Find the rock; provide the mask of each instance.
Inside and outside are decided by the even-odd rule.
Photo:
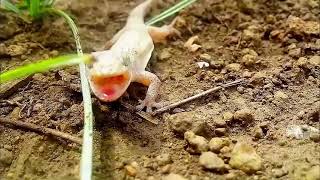
[[[195,153],[199,153],[207,151],[209,149],[208,144],[208,142],[204,137],[195,135],[192,131],[187,131],[186,133],[185,131],[184,137],[185,139],[192,148],[192,151]]]
[[[227,129],[225,128],[216,128],[215,131],[214,131],[217,136],[225,136],[227,132]]]
[[[210,140],[208,145],[209,145],[210,152],[211,151],[217,153],[219,153],[221,149],[225,146],[229,146],[231,144],[231,140],[228,138],[221,138],[215,137]]]
[[[298,57],[301,55],[301,48],[297,48],[289,50],[288,54],[289,56],[297,58]]]
[[[280,91],[276,91],[274,94],[274,96],[275,100],[279,101],[283,101],[288,99],[289,98],[288,95],[287,96],[284,92]]]
[[[291,173],[289,175],[290,179],[312,180],[319,180],[320,178],[320,170],[319,172],[320,167],[319,165],[311,166],[310,165],[310,164],[300,162],[300,163],[295,164],[294,167],[293,172],[289,172]]]
[[[156,157],[156,161],[159,163],[157,164],[161,166],[166,165],[172,162],[170,155],[166,153],[167,154],[163,154]]]
[[[209,54],[203,53],[205,54],[201,54],[200,56],[201,60],[203,60],[209,62],[213,59],[212,58]]]
[[[187,131],[192,131],[196,134],[206,136],[210,132],[208,129],[209,126],[203,118],[196,115],[192,111],[190,112],[185,112],[177,113],[173,115],[170,115],[168,119],[170,126],[174,132],[178,133],[178,134],[182,135]]]
[[[132,162],[131,164],[125,166],[124,169],[125,167],[126,174],[128,174],[128,175],[133,177],[137,175],[138,171],[138,164],[136,162]]]
[[[303,57],[300,57],[295,64],[299,67],[304,68],[308,67],[307,66],[307,62],[308,62],[307,58]]]
[[[320,33],[320,26],[319,22],[313,21],[305,21],[298,17],[297,17],[290,15],[287,20],[287,22],[286,22],[289,27],[289,30],[294,33],[299,35],[303,34],[310,35],[319,35]]]
[[[13,56],[17,56],[25,54],[27,52],[27,48],[23,47],[25,46],[15,45],[11,45],[7,47],[7,51],[8,55]]]
[[[169,164],[168,164],[164,166],[163,166],[160,171],[162,174],[167,174],[171,171],[171,167],[173,167]]]
[[[261,72],[261,71],[256,73],[250,78],[250,82],[254,84],[257,84],[262,85],[264,83],[264,79],[268,78],[267,77],[266,73],[265,72]]]
[[[249,54],[247,54],[243,56],[241,61],[242,61],[243,64],[247,66],[251,66],[255,64],[256,60],[257,57]]]
[[[320,133],[318,132],[312,132],[314,131],[310,132],[310,139],[314,141],[315,142],[320,142]]]
[[[230,63],[232,64],[228,64],[226,67],[226,71],[227,70],[231,72],[239,72],[241,68],[241,65],[237,63]]]
[[[215,69],[219,69],[223,68],[225,64],[224,60],[220,59],[216,60],[211,60],[210,62],[210,66]]]
[[[233,116],[234,116],[232,112],[226,111],[228,112],[224,112],[223,115],[223,120],[228,121],[226,122],[231,121],[233,120]]]
[[[320,56],[316,55],[314,56],[313,56],[309,59],[309,63],[312,65],[319,66],[320,64]]]
[[[233,149],[231,154],[231,158],[229,162],[230,166],[233,168],[241,170],[247,173],[253,173],[261,169],[262,169],[262,161],[261,157],[257,154],[255,150],[252,146],[247,144],[243,142],[238,142]]]
[[[244,123],[249,123],[253,121],[254,121],[254,117],[252,113],[249,109],[245,108],[240,110],[239,110],[234,113],[234,119],[237,120],[238,120]]]
[[[0,57],[2,55],[6,55],[7,53],[7,49],[5,45],[6,44],[1,43],[0,46]]]
[[[13,154],[12,152],[5,149],[0,149],[0,165],[7,166],[9,166],[12,162],[13,158]]]
[[[263,138],[264,134],[262,129],[260,128],[262,127],[256,126],[253,131],[253,136],[258,139],[259,139]]]
[[[220,127],[226,127],[226,125],[227,125],[225,120],[221,118],[218,118],[213,120],[215,126]]]
[[[162,178],[162,180],[187,180],[187,179],[178,174],[170,173],[170,174]]]
[[[279,178],[288,174],[288,171],[283,169],[272,169],[272,173],[274,177]]]
[[[159,55],[159,59],[160,61],[167,60],[167,59],[171,58],[172,55],[171,54],[169,50],[170,49],[164,48],[166,49],[163,49]]]
[[[225,165],[223,160],[216,155],[215,153],[211,152],[203,152],[200,156],[199,161],[200,165],[204,167],[205,169],[212,170],[221,171],[225,169]]]

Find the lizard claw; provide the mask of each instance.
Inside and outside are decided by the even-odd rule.
[[[147,113],[151,113],[152,112],[152,108],[154,108],[158,109],[164,106],[166,104],[162,102],[159,103],[154,101],[152,102],[145,100],[139,100],[139,105],[136,106],[136,108],[138,111],[142,111],[144,108],[145,107],[146,107],[146,111]]]

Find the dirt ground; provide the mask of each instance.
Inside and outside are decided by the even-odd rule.
[[[162,80],[159,101],[175,102],[221,84],[243,78],[245,83],[201,98],[156,116],[159,124],[153,124],[124,107],[118,102],[106,104],[93,97],[95,114],[94,149],[94,179],[140,179],[155,180],[159,179],[174,180],[184,179],[195,180],[224,179],[269,179],[320,180],[320,136],[319,132],[320,88],[320,2],[315,0],[254,1],[250,0],[199,0],[193,5],[178,14],[180,18],[175,27],[181,32],[182,37],[173,37],[165,44],[157,44],[149,68]],[[35,75],[20,82],[1,87],[0,118],[32,123],[81,137],[83,124],[82,100],[77,67]],[[0,179],[78,179],[81,149],[79,145],[53,136],[49,136],[0,123]],[[3,71],[36,60],[74,52],[74,43],[68,28],[62,19],[47,17],[44,22],[26,23],[10,13],[0,12],[0,63]],[[74,16],[80,28],[80,34],[85,53],[98,49],[124,25],[128,12],[141,1],[116,0],[74,1],[58,1],[58,7],[66,10]],[[129,88],[130,97],[121,100],[134,105],[145,95],[145,90],[136,84]],[[200,38],[194,43],[202,46],[194,52],[183,46],[190,37],[196,35]],[[175,0],[164,0],[150,13],[154,15],[173,4]],[[206,62],[209,66],[199,67],[198,62]],[[171,22],[170,18],[158,25]]]

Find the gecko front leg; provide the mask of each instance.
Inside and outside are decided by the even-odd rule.
[[[160,103],[158,103],[155,101],[157,97],[161,82],[159,78],[154,74],[150,72],[146,71],[142,71],[144,72],[139,72],[134,75],[133,81],[136,82],[140,83],[146,86],[148,86],[148,88],[145,99],[142,101],[140,103],[137,107],[138,108],[136,109],[141,111],[144,107],[148,108],[146,110],[146,112],[152,112],[152,107],[159,108],[163,105]]]
[[[148,30],[149,34],[153,40],[154,43],[166,43],[167,41],[167,37],[172,35],[176,35],[180,37],[181,37],[181,33],[175,28],[174,27],[175,24],[177,20],[177,18],[176,18],[168,25],[163,25],[162,27],[148,26]]]

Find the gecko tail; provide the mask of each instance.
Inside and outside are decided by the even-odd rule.
[[[140,4],[131,11],[128,18],[127,23],[128,26],[132,25],[143,24],[144,24],[144,18],[146,14],[150,11],[152,4],[154,0],[145,0],[144,2]]]

